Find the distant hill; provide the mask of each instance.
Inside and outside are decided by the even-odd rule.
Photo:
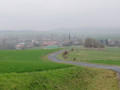
[[[24,36],[22,35],[27,36],[31,36],[31,35],[35,36],[33,35],[37,36],[48,35],[46,36],[51,35],[56,35],[54,34],[59,35],[68,35],[70,32],[71,36],[78,36],[82,38],[90,37],[97,38],[120,38],[120,28],[106,27],[107,28],[103,27],[105,28],[99,27],[81,27],[79,28],[59,28],[54,30],[46,31],[29,30],[13,31],[15,30],[0,30],[0,36],[8,36],[15,35],[22,36],[20,35]]]
[[[61,28],[54,30],[52,30],[56,33],[92,33],[90,34],[97,33],[104,33],[102,34],[108,33],[106,34],[115,33],[120,33],[120,28],[112,28],[108,27],[108,29],[106,26],[106,28],[92,27],[82,27],[80,28]]]
[[[70,32],[71,35],[75,35],[83,37],[99,37],[100,38],[105,37],[118,38],[119,37],[120,39],[120,28],[112,28],[114,27],[110,28],[110,27],[103,28],[99,27],[101,28],[97,27],[82,27],[80,28],[61,28],[51,31],[52,32],[58,34],[56,33],[63,34],[69,34]]]

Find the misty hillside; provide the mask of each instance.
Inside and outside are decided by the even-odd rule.
[[[56,33],[63,34],[69,34],[70,32],[71,35],[75,35],[80,36],[84,38],[85,37],[92,37],[97,38],[95,37],[102,38],[119,38],[120,34],[120,28],[111,28],[107,27],[109,28],[105,27],[107,28],[92,27],[83,27],[79,28],[63,28],[57,29],[51,32],[58,34]]]
[[[0,30],[0,36],[8,36],[15,35],[22,36],[20,35],[24,36],[22,35],[27,36],[29,36],[34,35],[32,36],[36,35],[34,36],[46,35],[44,36],[48,35],[52,35],[50,34],[55,35],[68,35],[70,32],[71,36],[78,36],[82,38],[90,37],[97,38],[119,38],[120,36],[120,28],[105,28],[89,27],[82,27],[80,28],[60,28],[55,30],[45,31],[28,30],[17,31],[11,30],[6,31],[8,30]]]

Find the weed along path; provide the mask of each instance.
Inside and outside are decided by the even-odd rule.
[[[48,58],[52,61],[62,63],[73,64],[74,65],[85,66],[89,67],[102,68],[112,70],[113,70],[119,73],[120,75],[120,66],[116,66],[102,65],[95,64],[85,63],[79,62],[69,61],[65,61],[57,58],[57,55],[64,52],[64,50],[60,51],[59,51],[49,55]]]

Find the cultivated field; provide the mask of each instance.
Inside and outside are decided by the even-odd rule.
[[[103,69],[88,68],[76,66],[65,64],[61,64],[52,62],[48,60],[46,55],[53,52],[58,51],[54,49],[55,50],[49,49],[51,50],[45,50],[41,49],[39,50],[4,50],[0,51],[0,90],[118,90],[118,82],[116,73],[113,71],[111,71]]]
[[[0,73],[6,73],[15,72],[19,73],[26,72],[41,71],[49,70],[53,69],[64,68],[69,66],[71,65],[65,65],[57,63],[50,62],[43,60],[43,58],[42,57],[47,54],[56,50],[3,50],[1,51],[0,52]]]
[[[85,62],[92,63],[101,64],[116,65],[120,65],[120,48],[110,48],[108,47],[104,49],[88,49],[84,48],[74,49],[74,51],[69,51],[67,57],[68,58],[63,60],[66,60],[72,61]],[[62,53],[59,57],[63,59]]]

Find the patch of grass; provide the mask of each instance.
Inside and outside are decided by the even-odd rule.
[[[83,62],[94,63],[101,64],[116,65],[120,65],[120,48],[107,48],[102,50],[90,49],[86,49],[80,48],[82,49],[79,49],[73,52],[69,52],[68,54],[68,58],[63,60],[68,60],[73,61],[75,57],[77,59],[74,61]],[[59,57],[59,58],[64,59],[62,57],[62,53]]]
[[[75,66],[73,67],[71,67],[62,69],[46,71],[39,72],[25,73],[16,73],[4,74],[0,74],[0,90],[118,90],[118,81],[116,77],[117,77],[116,73],[112,71],[101,69],[90,68],[86,68]]]
[[[48,50],[40,49],[42,50],[4,50],[0,51],[0,73],[6,73],[15,72],[19,73],[26,72],[31,72],[40,71],[49,70],[63,68],[72,66],[73,65],[68,65],[56,63],[49,61],[48,62],[46,58],[43,58],[43,56],[51,52],[57,51],[54,49],[53,51],[52,49]]]
[[[42,49],[38,50],[4,50],[0,51],[0,90],[118,90],[118,83],[117,76],[115,72],[103,69],[88,68],[76,66],[65,64],[61,64],[49,61],[46,56],[48,54],[56,51],[58,50],[53,49],[45,50]]]
[[[120,60],[84,60],[86,61],[80,61],[83,62],[93,63],[100,64],[113,65],[118,65],[119,67],[120,63]]]

